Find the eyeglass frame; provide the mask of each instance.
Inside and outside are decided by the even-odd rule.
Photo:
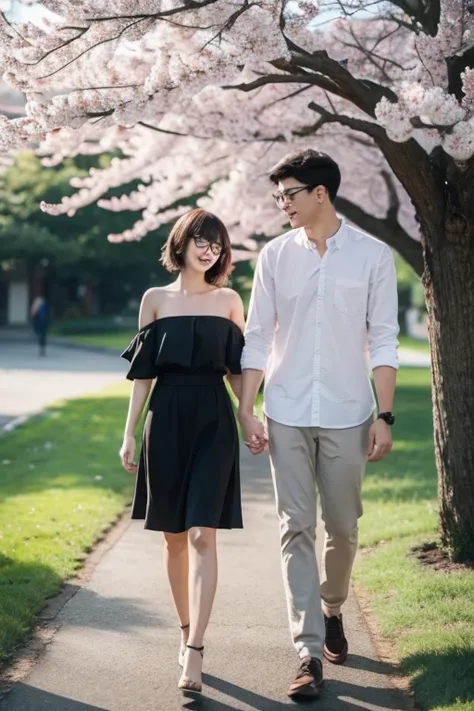
[[[206,251],[209,249],[214,256],[219,257],[222,253],[224,248],[220,243],[216,241],[212,242],[203,237],[199,235],[194,235],[192,238],[194,243],[197,248]],[[205,247],[204,244],[199,245],[198,241],[205,243]],[[218,252],[215,252],[215,247],[218,247]]]
[[[311,190],[317,187],[320,184],[314,184],[312,185],[307,185],[299,187],[290,188],[275,194],[274,192],[272,195],[278,208],[281,209],[284,204],[285,199],[289,199],[289,202],[292,203],[295,195],[305,190]]]

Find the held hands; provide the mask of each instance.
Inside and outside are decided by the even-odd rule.
[[[390,451],[392,447],[392,440],[391,427],[382,420],[378,418],[371,426],[369,432],[368,457],[368,462],[374,462],[382,460]]]
[[[268,440],[263,423],[258,418],[252,414],[246,413],[239,413],[239,418],[244,434],[244,442],[253,455],[257,455],[261,453],[266,449]]]
[[[131,474],[136,474],[138,468],[136,463],[134,463],[134,457],[136,444],[135,443],[135,438],[132,436],[126,436],[124,438],[122,446],[120,450],[120,456],[122,464],[125,470]]]

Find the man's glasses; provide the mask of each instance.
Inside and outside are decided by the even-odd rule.
[[[273,197],[277,205],[280,209],[284,207],[286,201],[292,203],[296,194],[302,191],[312,189],[316,187],[316,185],[306,185],[301,187],[289,188],[280,192],[273,194]]]
[[[217,242],[212,242],[202,237],[198,236],[192,238],[197,248],[204,250],[210,249],[213,255],[218,256],[221,254],[223,248],[221,244]]]

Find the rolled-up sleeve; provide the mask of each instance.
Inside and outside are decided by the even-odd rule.
[[[384,247],[371,280],[369,291],[367,320],[368,324],[368,338],[371,370],[381,366],[388,366],[398,369],[398,342],[397,337],[399,332],[398,317],[398,305],[397,276],[393,256],[389,247]]]
[[[242,370],[246,369],[265,370],[273,342],[276,319],[275,295],[273,270],[271,267],[268,247],[264,247],[259,256],[256,266],[245,332],[245,344],[242,356]]]

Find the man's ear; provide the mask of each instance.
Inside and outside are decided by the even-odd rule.
[[[319,203],[322,203],[324,200],[328,195],[326,188],[323,186],[317,186],[315,190],[316,196]]]

